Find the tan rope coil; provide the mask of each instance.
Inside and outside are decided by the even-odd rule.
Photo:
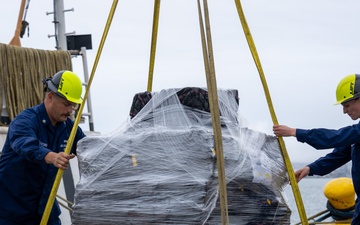
[[[23,110],[27,108],[42,103],[44,96],[42,79],[53,75],[60,70],[72,70],[71,54],[67,51],[51,50],[43,50],[13,46],[0,43],[0,114],[2,110],[3,98],[4,95],[6,107],[10,121]]]

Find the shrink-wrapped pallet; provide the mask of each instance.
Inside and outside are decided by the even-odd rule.
[[[140,93],[135,96],[130,112],[130,119],[122,126],[111,134],[84,138],[78,145],[80,180],[76,186],[74,210],[72,221],[74,225],[157,224],[221,224],[216,150],[214,146],[213,130],[207,91],[200,88],[165,89],[157,93]],[[222,137],[230,224],[290,224],[290,210],[282,198],[281,191],[287,181],[285,169],[276,137],[249,129],[243,124],[238,111],[238,95],[236,90],[218,90],[221,119]]]

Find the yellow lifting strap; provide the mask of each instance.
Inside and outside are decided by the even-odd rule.
[[[160,10],[160,0],[155,0],[154,5],[153,25],[152,30],[151,50],[150,51],[150,60],[149,67],[148,82],[147,91],[150,92],[152,91],[153,77],[154,66],[155,62],[156,48],[157,39],[158,29],[159,18]]]
[[[208,13],[207,1],[204,0],[204,7],[206,22],[207,40],[207,46],[206,44],[203,22],[202,23],[201,9],[199,0],[198,0],[199,18],[203,47],[204,61],[208,91],[209,98],[210,108],[212,119],[214,134],[216,154],[217,160],[219,183],[220,201],[222,221],[222,225],[228,224],[228,212],[226,188],[226,183],[224,165],[224,158],[223,153],[222,138],[219,109],[219,105],[218,100],[214,65],[210,32],[209,18]],[[160,5],[160,0],[155,0],[154,5],[153,25],[152,30],[152,36],[150,56],[149,70],[147,91],[152,92],[153,76],[153,71],[154,67],[157,37],[159,19]]]
[[[93,67],[91,73],[83,100],[85,102],[87,98],[93,78],[99,61],[104,44],[111,25],[112,20],[119,0],[114,0],[107,20],[98,50],[96,56]],[[47,225],[48,221],[56,196],[64,171],[65,170],[59,169],[58,170],[51,192],[48,199],[40,225]],[[81,104],[78,112],[78,116],[76,118],[67,143],[66,147],[64,151],[65,153],[69,154],[71,150],[76,132],[78,127],[83,109],[86,104]]]
[[[257,67],[266,97],[267,102],[273,122],[276,126],[278,123],[270,95],[260,61],[255,45],[244,15],[240,1],[241,0],[235,0],[235,2],[241,23],[250,49],[254,60]],[[296,179],[294,173],[291,162],[288,155],[283,138],[279,137],[278,139],[280,146],[283,159],[289,176],[290,182],[296,203],[299,213],[301,221],[303,225],[308,225],[306,214]]]
[[[203,0],[204,13],[205,17],[205,23],[206,29],[204,28],[201,11],[200,0],[198,0],[198,9],[200,28],[204,62],[206,77],[210,109],[214,134],[215,149],[217,161],[217,166],[218,174],[220,207],[221,211],[222,225],[226,225],[229,224],[228,213],[227,195],[226,188],[226,175],[225,171],[222,138],[222,133],[220,119],[220,112],[218,99],[216,78],[212,45],[211,33],[208,7],[207,0]],[[206,30],[206,34],[205,34],[204,30]]]

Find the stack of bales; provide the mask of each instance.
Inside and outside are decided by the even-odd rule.
[[[140,93],[135,96],[130,112],[131,119],[114,133],[104,136],[88,137],[79,142],[78,151],[80,180],[76,187],[73,221],[73,225],[152,224],[221,224],[217,167],[212,125],[207,90],[199,88],[166,89],[158,93]],[[218,90],[221,119],[230,224],[290,224],[290,210],[282,199],[281,191],[286,182],[285,170],[276,138],[247,128],[242,124],[238,111],[238,95],[236,90]]]

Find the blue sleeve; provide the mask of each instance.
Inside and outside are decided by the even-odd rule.
[[[300,129],[296,129],[296,137],[299,142],[306,143],[317,149],[325,149],[341,147],[349,146],[355,143],[360,142],[360,124],[349,126],[342,128],[338,130],[320,128],[308,130]]]
[[[39,140],[36,133],[37,128],[35,121],[29,118],[23,117],[18,117],[11,122],[8,133],[10,146],[16,153],[22,156],[28,160],[34,162],[42,162],[46,154],[50,152],[50,150],[44,147]]]
[[[82,130],[80,126],[78,126],[77,131],[75,136],[73,145],[71,151],[71,153],[75,154],[76,155],[77,155],[77,151],[76,150],[78,141],[79,141],[86,136]]]
[[[330,153],[329,153],[325,156],[318,159],[314,162],[308,165],[310,167],[310,171],[309,176],[315,175],[319,175],[322,176],[330,173],[331,172],[344,165],[351,160],[351,146],[346,147],[336,148]]]

